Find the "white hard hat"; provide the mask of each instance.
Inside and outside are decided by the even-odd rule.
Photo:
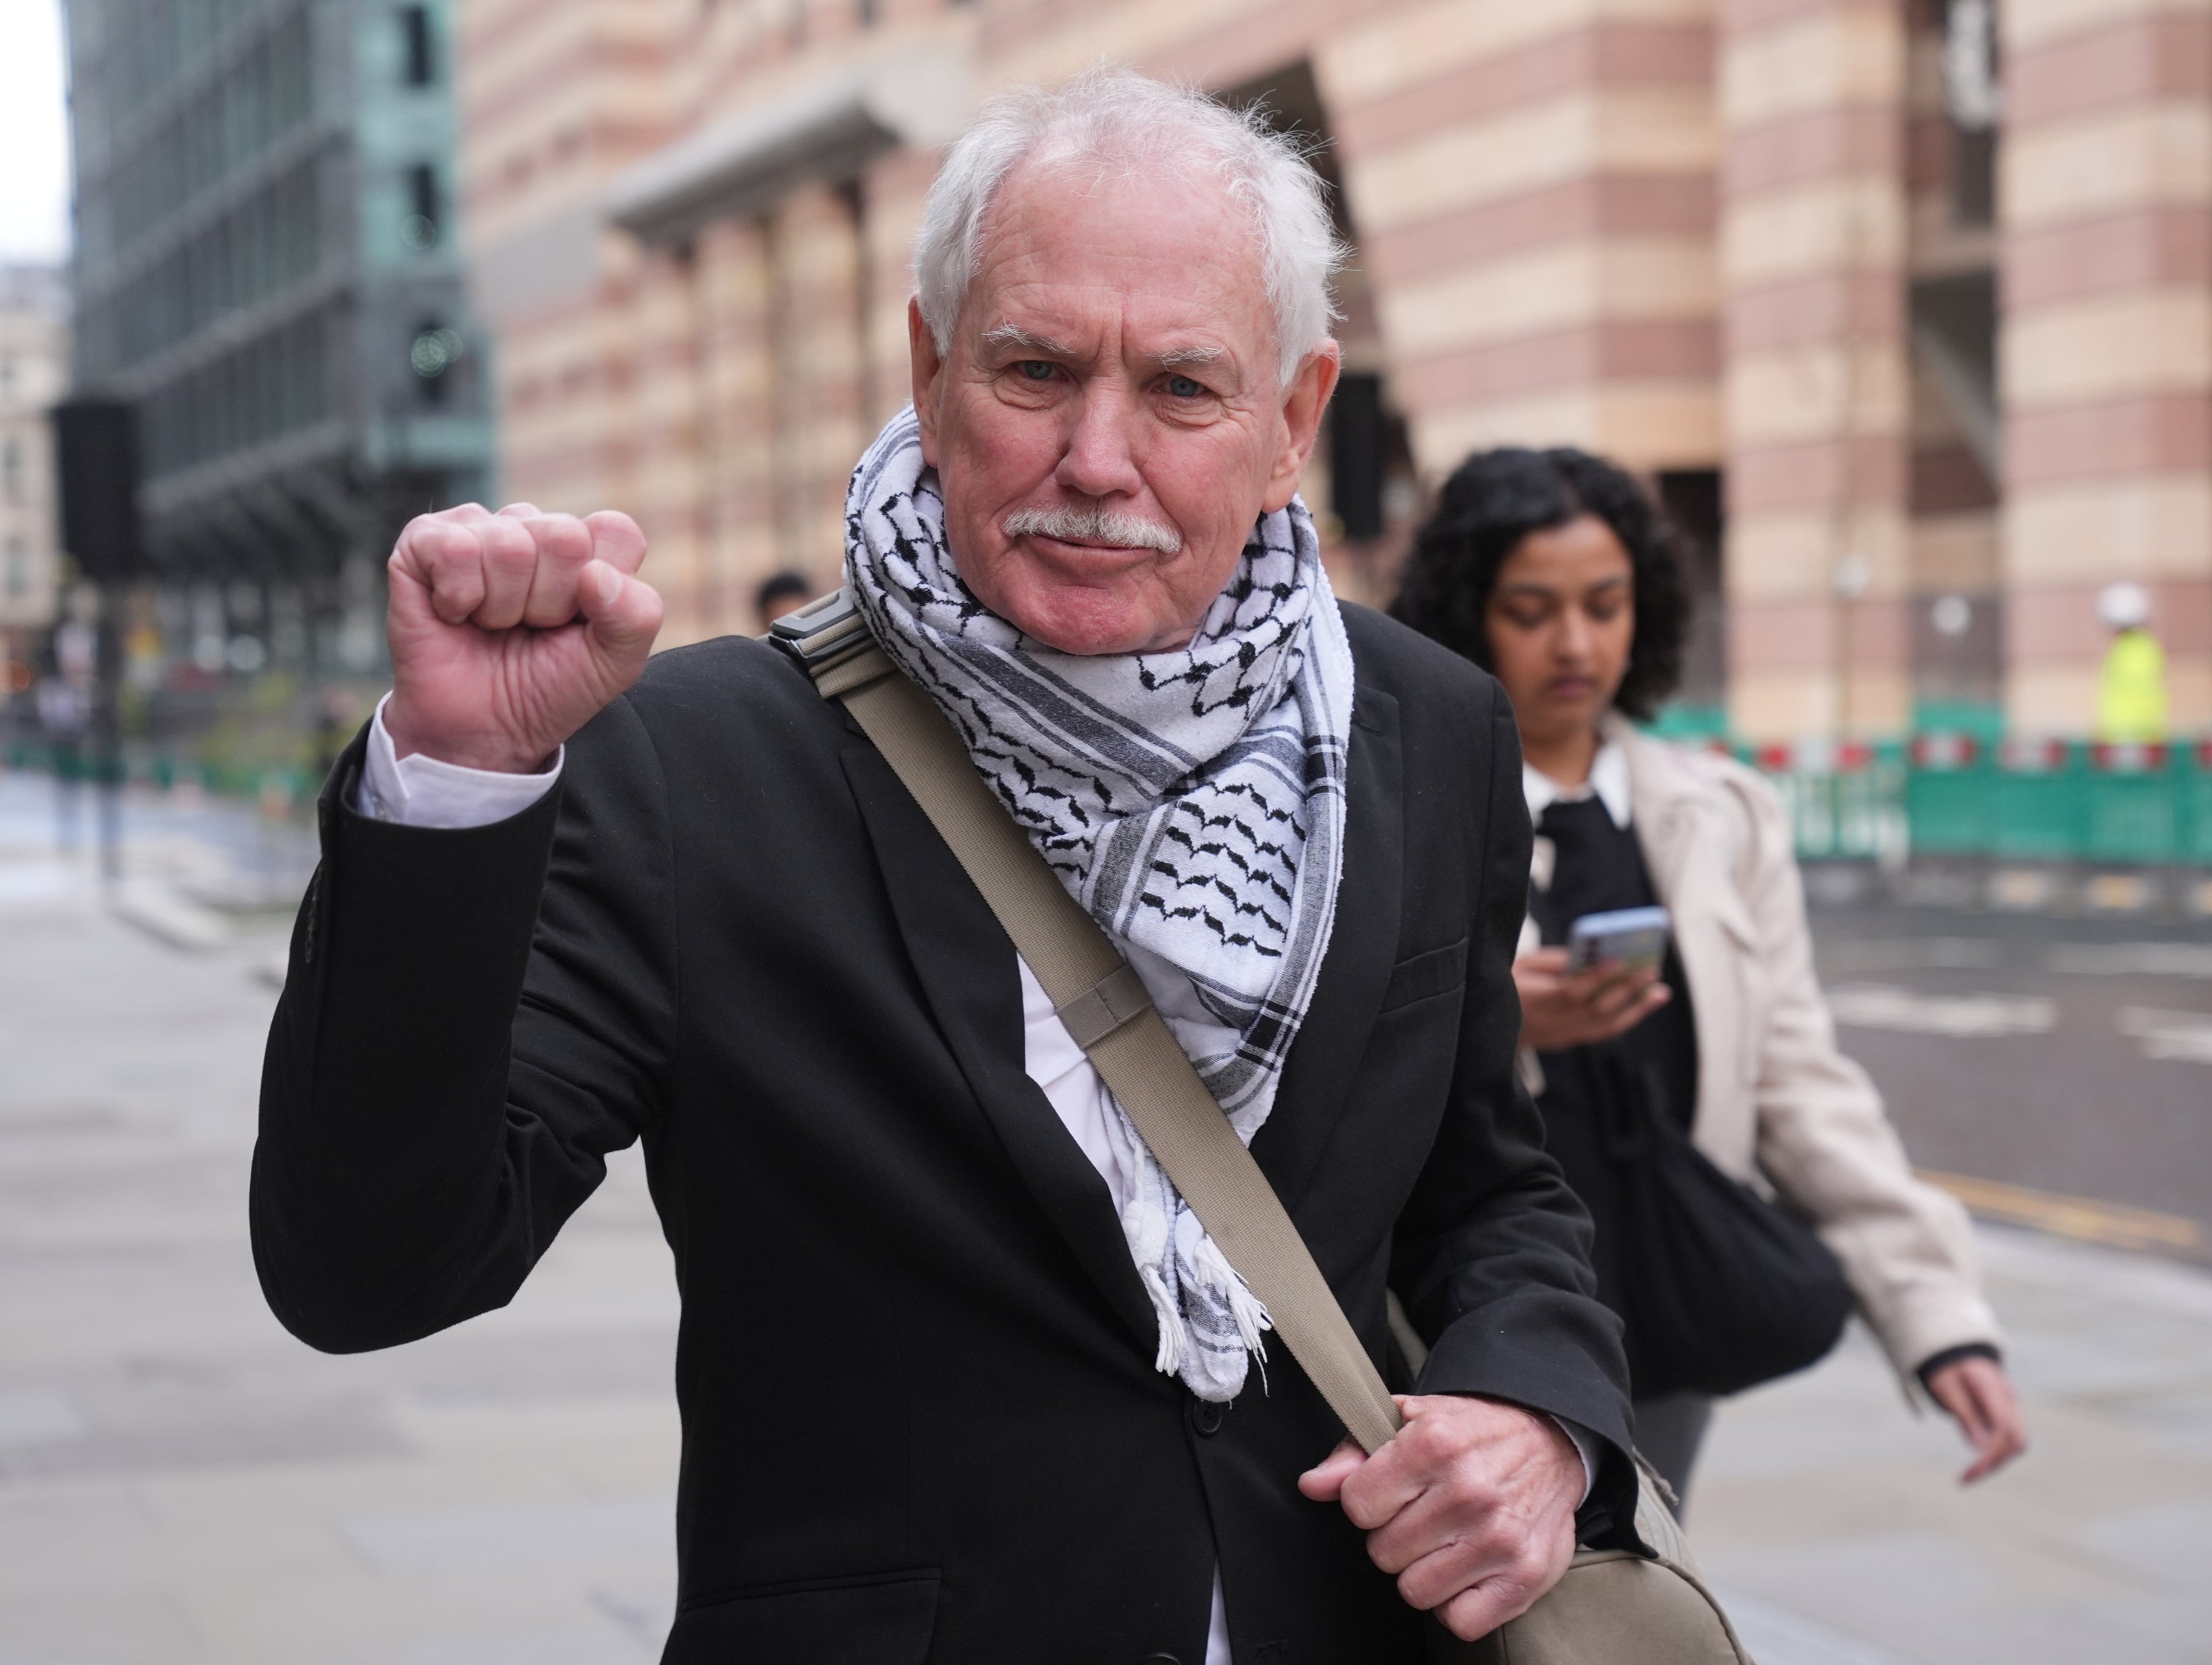
[[[2118,581],[2106,586],[2098,595],[2098,613],[2106,625],[2116,630],[2140,627],[2149,619],[2150,598],[2143,585],[2130,581]]]

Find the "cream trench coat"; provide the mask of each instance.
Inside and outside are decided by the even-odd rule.
[[[1843,1264],[1860,1310],[1908,1385],[1917,1366],[1941,1351],[1971,1342],[1997,1343],[2001,1333],[1983,1294],[1967,1215],[1954,1198],[1915,1178],[1873,1083],[1839,1050],[1814,969],[1810,934],[1790,829],[1774,790],[1758,774],[1729,758],[1658,742],[1611,718],[1605,732],[1622,747],[1629,764],[1633,824],[1659,900],[1669,908],[1684,976],[1691,993],[1698,1055],[1698,1088],[1692,1138],[1723,1172],[1779,1196],[1812,1223]]]

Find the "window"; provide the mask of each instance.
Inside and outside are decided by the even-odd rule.
[[[1330,411],[1329,449],[1332,506],[1348,539],[1361,540],[1379,537],[1384,526],[1385,431],[1381,377],[1376,374],[1352,372],[1341,375]]]
[[[1728,694],[1725,586],[1722,558],[1726,531],[1723,474],[1717,468],[1661,471],[1653,480],[1660,502],[1680,538],[1676,548],[1692,611],[1681,676],[1674,698],[1679,706],[1707,714],[1724,710]]]
[[[21,537],[11,537],[7,543],[3,579],[5,593],[11,598],[21,598],[28,592],[30,586],[29,559],[27,547]]]
[[[9,500],[20,498],[22,484],[22,456],[19,442],[11,436],[0,445],[0,489]]]
[[[417,4],[401,7],[398,14],[402,34],[404,82],[410,87],[428,87],[433,83],[435,75],[431,20],[428,6]]]
[[[406,191],[409,210],[402,226],[403,239],[410,249],[427,252],[439,241],[441,204],[438,176],[434,165],[423,163],[411,166],[406,171]]]
[[[1943,19],[1942,68],[1945,109],[1950,121],[1952,190],[1954,218],[1962,225],[1987,225],[1994,223],[1997,133],[2002,112],[1996,34],[1996,15],[1993,0],[1947,0]]]

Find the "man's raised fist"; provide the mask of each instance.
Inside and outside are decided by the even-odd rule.
[[[580,520],[520,503],[493,513],[476,504],[416,518],[404,530],[389,562],[388,635],[395,686],[384,718],[398,757],[418,752],[455,765],[512,773],[535,772],[570,737],[634,683],[647,659],[665,611],[657,592],[635,576],[647,550],[642,532],[628,515],[606,511]]]

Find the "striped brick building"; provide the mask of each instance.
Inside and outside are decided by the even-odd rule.
[[[2094,592],[2118,577],[2150,586],[2180,730],[2212,729],[2212,0],[460,0],[465,182],[475,301],[497,336],[504,492],[556,507],[629,507],[647,524],[676,640],[751,628],[750,586],[778,567],[833,574],[843,476],[874,426],[906,397],[907,249],[938,149],[990,90],[1115,58],[1267,106],[1320,139],[1357,260],[1341,294],[1348,381],[1306,495],[1324,514],[1342,587],[1377,598],[1425,489],[1475,446],[1575,442],[1644,471],[1700,541],[1705,608],[1685,709],[1752,739],[1868,736],[2000,722],[2042,734],[2087,732],[2103,641]]]

